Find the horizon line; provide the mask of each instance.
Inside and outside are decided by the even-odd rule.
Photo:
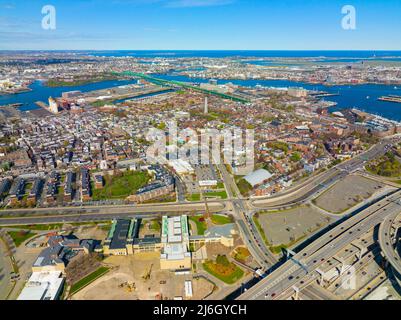
[[[267,52],[277,51],[290,52],[311,52],[315,51],[328,52],[336,51],[345,52],[359,52],[376,51],[381,52],[385,51],[396,52],[401,52],[401,48],[399,49],[0,49],[0,51],[103,51],[151,51],[169,51],[173,52],[186,51],[213,51],[217,52],[226,51],[237,51],[252,52],[256,51]]]

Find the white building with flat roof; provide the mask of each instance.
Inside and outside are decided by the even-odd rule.
[[[168,163],[170,167],[171,166],[177,174],[182,175],[187,174],[191,174],[195,173],[195,171],[191,164],[189,162],[182,159],[178,159],[174,160],[170,160]]]
[[[272,174],[266,170],[265,169],[261,169],[253,172],[244,177],[245,180],[253,187],[254,187],[263,183],[270,179],[272,176]]]
[[[162,220],[162,236],[161,241],[163,246],[160,261],[162,270],[170,270],[174,271],[181,270],[187,270],[191,268],[191,254],[189,250],[189,236],[188,219],[186,215],[179,217],[170,217],[164,216]]]
[[[54,300],[58,299],[62,291],[64,280],[62,276],[62,272],[58,271],[50,271],[46,272],[33,272],[17,300]]]

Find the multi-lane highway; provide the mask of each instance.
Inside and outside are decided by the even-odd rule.
[[[327,233],[298,253],[293,258],[303,266],[299,265],[290,260],[283,264],[264,279],[241,296],[240,299],[245,300],[279,299],[282,294],[294,288],[301,289],[310,284],[317,278],[316,269],[326,261],[334,256],[343,248],[382,222],[386,217],[401,211],[401,190],[394,194],[376,203],[365,210],[350,218]]]
[[[241,233],[252,254],[261,266],[267,271],[273,266],[277,267],[277,259],[265,246],[252,222],[251,215],[254,210],[282,208],[301,204],[320,194],[337,182],[356,170],[361,168],[365,162],[384,154],[389,148],[388,142],[381,142],[364,154],[328,170],[280,194],[267,198],[247,199],[242,197],[234,180],[223,165],[219,167],[226,187],[228,196],[228,200],[214,200],[208,203],[209,211],[214,212],[227,212],[231,209]],[[389,199],[383,200],[354,216],[324,235],[297,254],[294,258],[300,265],[295,264],[291,261],[284,263],[258,284],[253,287],[244,294],[240,299],[273,299],[278,297],[289,289],[308,286],[314,279],[313,271],[327,259],[331,257],[341,248],[348,244],[359,235],[376,225],[381,223],[384,218],[396,210],[401,210],[398,201],[401,196],[399,192]],[[204,212],[206,207],[204,202],[184,203],[182,198],[179,203],[143,205],[139,206],[126,205],[112,206],[91,206],[10,210],[3,210],[0,214],[0,226],[64,222],[102,221],[127,216],[145,216],[161,214],[176,214],[200,212]],[[306,293],[312,296],[320,290],[308,289]]]
[[[396,270],[399,275],[401,275],[401,260],[400,256],[397,251],[397,227],[401,226],[401,210],[395,212],[387,217],[380,225],[378,238],[381,250],[384,256],[391,266]]]
[[[334,167],[306,181],[301,185],[296,185],[282,193],[267,197],[260,197],[251,201],[251,205],[255,208],[261,209],[266,208],[272,209],[281,208],[284,206],[292,206],[301,204],[306,201],[312,196],[316,196],[329,188],[337,182],[356,170],[361,169],[365,163],[380,156],[385,154],[393,141],[398,141],[398,138],[393,138],[391,139],[385,139],[366,152]]]

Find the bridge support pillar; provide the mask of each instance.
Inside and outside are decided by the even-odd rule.
[[[325,273],[319,269],[316,269],[316,271],[319,275],[319,280],[318,278],[319,285],[323,287],[324,285],[324,279]]]
[[[293,298],[294,300],[298,301],[299,299],[299,295],[300,291],[298,287],[293,286],[294,293]]]
[[[365,253],[368,251],[366,247],[364,246],[353,244],[353,246],[359,250],[359,252],[356,256],[358,260],[361,260]]]
[[[345,264],[343,260],[334,256],[333,259],[339,262],[340,263],[340,267],[338,268],[337,268],[340,274],[340,276],[342,276],[346,270],[345,271],[346,267]]]

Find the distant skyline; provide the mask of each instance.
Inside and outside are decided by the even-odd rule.
[[[350,2],[334,0],[138,0],[29,0],[0,0],[0,50],[401,50],[401,11],[400,0],[354,0]],[[42,7],[46,5],[53,5],[56,10],[56,30],[42,30]],[[356,30],[344,30],[341,23],[344,16],[341,11],[343,5],[353,5],[356,10]]]

